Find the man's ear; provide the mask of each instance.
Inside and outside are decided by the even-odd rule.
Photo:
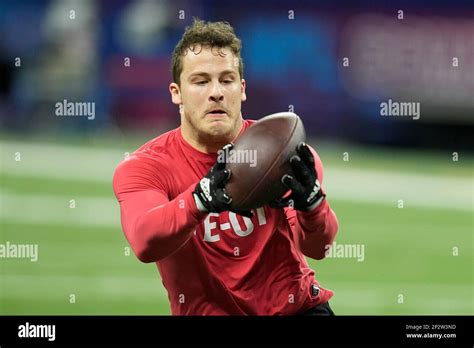
[[[246,101],[246,98],[247,100],[245,89],[246,91],[246,83],[245,79],[241,79],[241,100],[242,102]]]
[[[171,96],[172,102],[177,105],[183,104],[182,103],[181,94],[179,85],[173,82],[169,85],[169,89]]]

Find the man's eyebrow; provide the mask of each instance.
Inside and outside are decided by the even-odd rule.
[[[195,72],[190,75],[189,78],[197,77],[201,76],[202,77],[210,77],[210,74],[206,72],[201,72],[197,71],[199,72]],[[237,74],[237,72],[229,69],[230,70],[225,70],[219,73],[220,76],[224,75],[233,74]]]
[[[237,72],[233,70],[228,69],[230,70],[225,70],[220,73],[220,75],[236,74],[237,74]]]
[[[209,77],[210,75],[208,73],[204,72],[196,72],[192,73],[189,77],[190,78],[198,76]]]

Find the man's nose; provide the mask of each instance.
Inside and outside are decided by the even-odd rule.
[[[212,85],[212,89],[210,93],[209,100],[213,102],[219,102],[223,100],[224,96],[219,82],[214,82]]]

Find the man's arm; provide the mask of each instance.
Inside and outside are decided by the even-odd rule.
[[[324,259],[328,246],[332,244],[337,233],[338,227],[338,222],[335,214],[325,199],[321,204],[312,211],[308,212],[297,212],[294,230],[297,245],[304,255],[317,260]]]
[[[304,255],[317,260],[324,258],[327,250],[327,246],[332,244],[337,233],[338,227],[338,222],[335,214],[322,193],[323,198],[321,202],[308,211],[297,210],[290,207],[284,209],[290,225],[293,231],[296,243],[298,247]],[[323,179],[323,168],[322,163],[317,153],[310,146],[309,148],[314,159],[314,167],[316,171],[318,180],[322,187]]]
[[[150,164],[137,159],[131,159],[120,164],[115,173],[113,184],[115,194],[120,204],[122,225],[124,233],[134,252],[139,260],[146,263],[155,262],[175,252],[188,241],[198,224],[204,219],[207,214],[199,211],[193,197],[194,185],[170,201],[165,188],[157,177],[157,170]]]

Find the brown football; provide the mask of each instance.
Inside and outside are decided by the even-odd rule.
[[[292,173],[289,159],[296,154],[296,148],[299,143],[305,141],[305,131],[301,120],[296,114],[289,112],[281,112],[264,117],[252,125],[236,140],[233,150],[227,158],[226,168],[230,169],[232,174],[230,179],[226,185],[226,190],[232,198],[231,208],[245,210],[257,208],[267,204],[273,199],[281,197],[287,190],[281,182],[282,175]]]

